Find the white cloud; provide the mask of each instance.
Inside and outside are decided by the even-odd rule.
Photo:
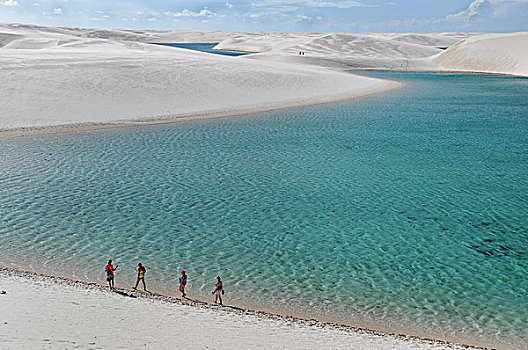
[[[356,1],[352,1],[344,0],[342,1],[305,1],[305,6],[310,7],[331,7],[344,9],[348,8],[357,7],[372,7],[376,5],[372,5],[364,4]]]
[[[52,11],[53,14],[59,15],[63,14],[63,9],[61,8],[54,8]]]
[[[322,18],[321,16],[317,16],[313,17],[305,15],[297,15],[296,17],[298,21],[299,24],[307,26],[312,26],[316,24],[323,19]]]
[[[520,8],[527,5],[528,5],[528,0],[508,0],[510,1],[502,0],[489,0],[493,7],[492,17],[498,18],[501,17],[505,17],[511,16],[512,13],[517,13],[518,15],[520,11],[525,14],[527,13]]]
[[[242,16],[252,18],[266,17],[270,17],[285,18],[291,17],[291,15],[299,10],[299,7],[295,6],[287,5],[283,5],[279,6],[274,6],[260,9],[247,13]],[[258,6],[255,3],[254,6]]]
[[[497,17],[501,14],[511,14],[511,10],[515,5],[522,4],[528,4],[528,0],[474,0],[469,4],[467,8],[457,13],[449,15],[442,19],[449,22],[461,22],[468,23],[471,19],[483,14],[485,12],[484,7],[486,6],[492,11],[491,15]]]
[[[459,21],[468,22],[472,17],[477,16],[480,12],[481,5],[482,6],[488,0],[474,0],[466,9],[459,12],[455,14],[452,14],[445,17],[446,21]]]
[[[15,0],[5,0],[3,3],[4,6],[19,6],[19,2]]]
[[[233,8],[233,5],[231,3],[227,2],[226,1],[225,6],[228,8]]]
[[[273,17],[277,20],[281,21],[286,20],[290,21],[295,18],[297,18],[297,22],[290,22],[293,24],[298,24],[298,21],[302,21],[306,22],[311,20],[306,19],[302,19],[296,14],[304,8],[333,8],[346,9],[354,7],[363,7],[378,6],[365,4],[358,1],[348,0],[329,0],[322,1],[314,0],[262,0],[264,1],[252,2],[251,5],[254,9],[243,15],[250,18],[269,17]],[[312,21],[317,19],[313,17]]]
[[[321,16],[309,17],[311,16],[302,15],[298,15],[297,18],[301,20],[306,20],[310,21],[317,20],[322,20],[322,18]]]
[[[166,11],[164,14],[168,16],[179,17],[212,17],[217,16],[217,14],[206,7],[203,8],[203,9],[198,12],[195,12],[188,9],[184,9],[184,10],[177,12]]]
[[[361,26],[360,30],[373,31],[393,31],[397,32],[422,30],[429,31],[453,31],[457,30],[466,31],[512,31],[525,30],[526,26],[525,14],[528,9],[528,0],[473,0],[466,8],[458,12],[443,17],[427,18],[405,18],[388,21],[367,24]],[[507,22],[503,21],[507,18]]]
[[[331,8],[335,8],[346,9],[354,7],[372,7],[378,5],[371,5],[362,3],[357,1],[349,0],[322,1],[313,0],[268,0],[252,3],[253,6],[260,6],[258,7],[281,5],[295,5],[301,7],[308,7]]]

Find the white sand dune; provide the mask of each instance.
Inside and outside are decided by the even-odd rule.
[[[76,30],[71,28],[56,28],[4,25],[0,27],[1,40],[6,43],[0,50],[1,80],[0,129],[6,129],[86,123],[121,123],[141,120],[155,121],[172,121],[180,118],[220,116],[343,99],[395,88],[397,83],[362,77],[321,68],[262,62],[142,43],[144,39],[154,40],[152,35],[145,32]],[[113,38],[102,40],[100,36]]]
[[[349,58],[354,57],[385,58],[419,58],[428,57],[441,52],[441,48],[449,46],[459,41],[461,37],[454,37],[440,34],[436,35],[406,34],[363,34],[329,33],[309,37],[293,38],[289,39],[293,45],[286,46],[286,42],[282,41],[277,45],[269,43],[270,50],[262,50],[258,52],[279,50],[296,53],[300,50],[316,56]],[[227,39],[217,46],[223,49],[237,49],[241,50],[244,46],[240,37],[238,46],[228,45],[234,39]],[[247,38],[248,46],[254,46],[252,38]],[[275,41],[273,37],[268,37],[267,41]],[[264,37],[259,40],[264,42]]]
[[[423,46],[429,46],[438,48],[443,49],[448,47],[471,35],[467,33],[460,33],[448,32],[446,33],[432,33],[428,34],[414,33],[403,33],[381,34],[370,34],[374,36],[378,35],[387,39],[420,45]]]
[[[422,69],[424,64],[433,65],[429,62],[425,63],[418,60],[433,56],[462,39],[468,36],[467,34],[453,33],[431,34],[363,34],[329,33],[328,34],[296,36],[284,40],[280,40],[273,36],[267,36],[256,39],[252,36],[240,35],[236,38],[228,38],[216,46],[220,49],[246,51],[259,52],[248,57],[255,59],[278,62],[300,63],[342,68],[369,69],[402,70]],[[304,56],[299,56],[298,52],[304,52]]]
[[[528,32],[522,33],[500,34],[490,34],[477,36],[466,39],[452,46],[444,52],[433,57],[430,60],[438,65],[442,70],[467,71],[512,74],[524,76],[528,76]]]
[[[321,34],[309,33],[264,33],[259,32],[255,33],[240,33],[223,40],[214,48],[222,50],[241,51],[260,53],[268,51],[282,50],[295,51],[294,47],[304,44],[321,36]]]
[[[130,294],[112,293],[99,286],[59,279],[0,270],[0,289],[8,292],[0,295],[0,342],[2,349],[67,349],[71,348],[130,349],[144,348],[151,349],[317,349],[323,348],[368,350],[377,349],[399,350],[408,349],[439,350],[450,349],[468,349],[458,345],[406,337],[384,336],[371,332],[330,326],[320,323],[289,319],[237,309],[198,305],[192,306],[167,298],[148,299]]]
[[[528,33],[494,34],[441,33],[435,34],[362,34],[328,33],[330,34],[312,35],[291,34],[290,36],[266,35],[259,37],[243,34],[225,39],[216,46],[220,49],[258,52],[247,57],[267,61],[297,63],[343,68],[420,71],[452,71],[508,74],[524,76],[528,76]],[[300,51],[305,52],[304,56],[297,55]]]

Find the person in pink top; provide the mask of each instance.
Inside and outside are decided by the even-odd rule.
[[[187,283],[187,276],[184,270],[181,270],[181,276],[179,279],[179,290],[182,294],[182,298],[185,298],[186,296],[185,291],[185,287]]]

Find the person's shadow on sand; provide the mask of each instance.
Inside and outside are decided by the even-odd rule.
[[[245,309],[239,307],[222,304],[217,304],[211,303],[197,299],[187,298],[189,297],[185,297],[180,299],[183,300],[193,303],[202,305],[222,307],[222,308],[226,308],[238,311],[245,311]],[[130,293],[121,290],[113,290],[113,292],[122,296],[132,298],[137,298],[139,297],[131,293],[138,292],[140,291],[135,290]],[[155,296],[164,297],[164,295],[149,291],[141,291],[139,292]]]
[[[122,296],[133,298],[137,298],[138,297],[132,294],[127,293],[123,291],[117,290],[112,290],[117,294],[118,294]]]

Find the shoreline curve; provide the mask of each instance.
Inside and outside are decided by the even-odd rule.
[[[0,140],[54,134],[62,134],[124,128],[172,124],[186,122],[191,122],[243,116],[274,111],[296,108],[320,105],[350,100],[388,92],[405,86],[402,82],[376,78],[375,79],[384,83],[373,89],[367,89],[340,95],[316,98],[314,101],[302,100],[298,101],[277,103],[266,107],[243,108],[228,110],[222,110],[203,113],[192,113],[181,116],[177,114],[173,114],[151,118],[126,119],[104,122],[89,122],[69,123],[54,125],[32,126],[28,126],[9,128],[0,128]],[[343,70],[342,72],[356,75]]]
[[[44,283],[46,288],[52,285],[60,287],[79,287],[84,291],[97,291],[110,295],[114,293],[126,297],[143,300],[159,301],[180,306],[190,306],[196,310],[204,309],[231,314],[269,320],[288,324],[321,329],[332,331],[343,332],[350,335],[358,335],[388,339],[405,342],[417,346],[426,346],[439,347],[443,349],[455,349],[494,350],[494,348],[480,346],[418,336],[401,333],[384,332],[366,328],[305,318],[240,307],[233,305],[218,306],[202,300],[189,298],[184,300],[180,298],[165,295],[150,291],[146,292],[140,291],[129,291],[119,287],[113,292],[108,291],[107,287],[95,282],[82,281],[60,276],[56,276],[0,266],[0,278],[20,278],[26,281]]]

